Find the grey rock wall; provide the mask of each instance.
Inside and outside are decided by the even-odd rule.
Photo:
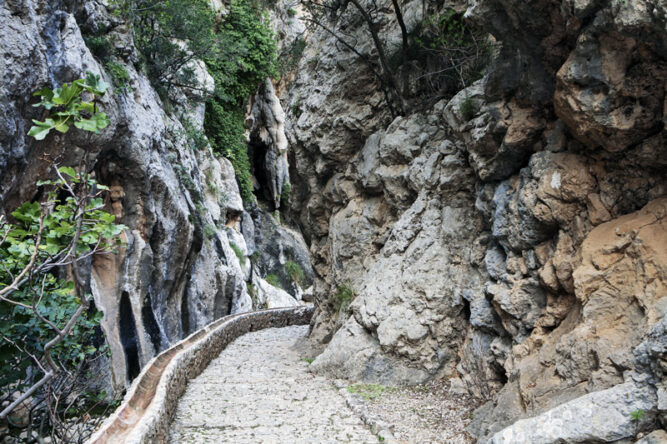
[[[486,402],[475,414],[471,432],[481,439],[503,440],[501,430],[520,418],[535,417],[517,424],[537,434],[549,411],[572,415],[585,403],[609,404],[609,412],[624,418],[615,430],[610,424],[578,434],[571,424],[547,437],[532,436],[538,442],[627,438],[641,430],[657,427],[664,414],[664,376],[652,373],[666,359],[660,347],[648,354],[645,344],[666,314],[665,260],[656,251],[667,251],[663,209],[667,183],[665,172],[665,8],[661,2],[475,1],[450,6],[465,11],[465,18],[490,33],[499,46],[485,77],[449,99],[392,121],[369,70],[323,30],[313,30],[292,83],[282,97],[286,109],[300,111],[288,116],[287,133],[293,152],[294,209],[310,247],[315,275],[313,337],[327,346],[312,368],[335,376],[390,384],[418,382],[437,377],[455,378]],[[363,55],[375,56],[365,24],[348,11],[329,24],[343,27]],[[380,36],[391,42],[399,30],[385,1],[378,10]],[[630,406],[647,410],[654,418],[632,427],[627,418]],[[412,27],[425,15],[415,2],[401,2]],[[357,294],[347,310],[336,299],[343,288],[352,288]],[[635,387],[641,403],[613,400],[629,386]],[[633,350],[641,350],[642,360],[633,360]]]
[[[223,316],[259,308],[248,292],[248,282],[252,282],[250,254],[246,242],[277,254],[290,241],[290,255],[298,258],[304,269],[311,270],[306,251],[298,233],[285,231],[279,224],[271,224],[270,237],[262,227],[242,233],[244,210],[233,169],[228,160],[214,157],[209,147],[197,151],[181,121],[188,120],[195,129],[202,129],[205,93],[193,95],[188,91],[175,91],[170,98],[176,103],[169,112],[140,69],[128,25],[109,12],[104,2],[57,2],[34,0],[1,2],[0,9],[2,56],[0,95],[0,212],[5,214],[38,194],[36,182],[50,177],[53,164],[76,166],[85,154],[98,181],[112,188],[106,208],[129,228],[123,235],[126,243],[118,255],[95,258],[91,265],[91,291],[96,307],[104,313],[101,325],[111,349],[109,380],[99,382],[109,394],[124,389],[152,357],[194,331]],[[26,136],[32,118],[41,117],[31,93],[46,86],[52,88],[84,76],[89,69],[113,85],[112,77],[86,46],[82,34],[102,31],[114,43],[117,60],[129,73],[129,89],[112,87],[100,106],[110,116],[111,125],[97,136],[73,129],[65,135],[56,134],[39,143]],[[286,142],[280,138],[281,105],[274,99],[274,106],[265,105],[255,129],[258,133],[274,130],[268,143],[277,150],[286,150]],[[213,81],[202,63],[196,61],[192,67],[201,83],[212,93]],[[284,292],[271,306],[296,305],[294,297]],[[288,181],[286,162],[275,179],[275,188]],[[237,256],[230,243],[237,244],[245,253],[245,260]],[[268,252],[266,261],[273,260]]]

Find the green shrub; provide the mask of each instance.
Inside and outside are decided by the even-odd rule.
[[[100,35],[84,35],[83,38],[86,45],[94,56],[104,63],[108,62],[115,53],[115,49],[111,42],[104,36]]]
[[[351,303],[357,295],[356,291],[348,284],[344,284],[339,286],[333,298],[334,306],[337,311],[347,311]]]
[[[245,266],[246,262],[246,257],[243,251],[238,245],[233,242],[229,242],[229,244],[231,248],[232,249],[239,260],[241,266]]]
[[[300,285],[303,281],[305,277],[305,274],[301,266],[297,263],[293,261],[287,261],[285,264],[285,271],[291,278],[295,283]]]
[[[203,231],[206,238],[210,240],[211,239],[215,238],[217,232],[216,228],[212,225],[210,224],[206,224]]]
[[[291,8],[290,7],[287,11],[288,16],[292,17],[296,16],[297,12],[295,9]]]
[[[223,51],[225,42],[215,36],[216,17],[207,0],[111,0],[117,11],[131,20],[134,42],[142,57],[149,78],[154,87],[163,98],[167,99],[169,90],[174,87],[187,88],[199,88],[193,69],[188,67],[192,60],[215,57]]]
[[[296,102],[289,107],[290,112],[293,114],[296,119],[298,119],[302,114],[303,113],[302,108],[301,98],[298,98]]]
[[[183,127],[182,135],[187,139],[190,144],[190,148],[194,150],[199,150],[205,148],[209,142],[204,132],[198,128],[192,121],[189,117],[185,116],[180,119]]]
[[[278,288],[282,288],[280,281],[278,276],[274,274],[269,274],[264,278],[266,282],[273,286]]]
[[[248,156],[245,138],[245,103],[249,97],[266,78],[278,75],[276,59],[276,45],[273,33],[268,24],[268,17],[250,0],[232,0],[229,10],[218,26],[216,36],[225,43],[220,56],[205,58],[208,69],[215,81],[216,91],[214,97],[206,103],[205,131],[215,152],[228,158],[234,167],[243,201],[249,203],[254,200],[251,164]]]
[[[115,61],[110,61],[105,64],[106,70],[110,75],[114,84],[118,90],[123,91],[131,91],[130,82],[130,77],[124,65]]]
[[[239,186],[239,190],[244,203],[250,203],[254,200],[251,167],[245,140],[244,111],[238,106],[233,106],[215,99],[207,101],[205,115],[205,132],[215,152],[229,159],[234,168]]]
[[[247,203],[254,201],[251,165],[246,148],[244,120],[245,104],[248,98],[267,77],[277,76],[276,59],[276,44],[266,13],[258,2],[251,0],[231,0],[226,14],[218,19],[206,0],[112,0],[116,12],[132,19],[135,41],[145,61],[147,70],[153,84],[164,98],[168,97],[167,93],[173,86],[197,88],[192,70],[183,69],[191,59],[203,59],[215,82],[215,95],[206,103],[205,124],[205,133],[215,153],[226,157],[231,161],[236,173],[242,198]],[[185,128],[196,150],[206,146],[205,139]],[[181,46],[178,42],[186,42],[186,47]]]
[[[464,120],[468,121],[474,117],[476,111],[474,102],[471,96],[467,96],[459,103],[459,111],[464,119]]]
[[[281,192],[280,198],[281,208],[285,209],[289,208],[289,201],[291,190],[291,184],[289,183],[284,183],[282,187]]]

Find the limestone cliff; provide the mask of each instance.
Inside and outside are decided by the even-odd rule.
[[[175,92],[176,109],[168,109],[139,68],[138,57],[128,26],[100,1],[79,2],[30,0],[0,2],[1,43],[4,51],[0,71],[0,215],[12,212],[20,202],[40,197],[36,183],[53,175],[52,165],[78,165],[82,156],[91,159],[96,180],[112,188],[106,207],[129,229],[123,234],[126,242],[119,255],[96,258],[90,265],[90,288],[96,307],[104,313],[101,325],[111,350],[110,362],[100,367],[104,377],[98,378],[109,394],[124,389],[154,355],[220,316],[263,307],[294,305],[301,291],[282,270],[286,260],[294,260],[304,268],[307,286],[311,274],[307,251],[299,234],[276,223],[254,203],[243,204],[232,165],[225,158],[215,157],[208,146],[197,150],[192,134],[202,129],[204,114],[203,98],[212,91],[213,81],[200,61],[192,65],[203,92],[181,91]],[[112,41],[120,63],[129,76],[123,88],[116,84],[100,104],[112,123],[97,136],[75,131],[38,142],[26,136],[32,118],[40,118],[33,92],[45,86],[52,88],[84,76],[87,70],[100,75],[109,83],[114,84],[109,68],[94,57],[81,35],[103,32]],[[253,129],[258,134],[269,133],[270,153],[284,153],[285,137],[280,118],[283,109],[269,90],[254,101],[262,118]],[[267,166],[265,171],[278,173],[267,186],[273,194],[288,179],[286,163],[278,167]],[[262,279],[269,273],[278,273],[289,293],[272,286]],[[272,107],[260,103],[273,100]]]
[[[214,319],[253,308],[294,305],[312,281],[316,309],[310,336],[325,348],[311,368],[334,376],[390,384],[417,383],[440,377],[484,400],[469,430],[483,442],[585,442],[630,440],[638,431],[667,427],[667,225],[666,169],[667,8],[661,0],[487,0],[399,1],[408,31],[415,31],[429,15],[454,10],[488,35],[493,57],[482,78],[457,93],[431,97],[394,118],[377,78],[360,59],[375,60],[377,54],[366,24],[347,2],[335,2],[344,12],[324,18],[355,43],[353,52],[328,31],[309,22],[305,10],[280,1],[271,14],[282,52],[303,49],[277,85],[268,80],[249,101],[246,124],[257,202],[243,204],[232,165],[205,146],[198,150],[192,134],[203,127],[203,104],[213,82],[200,61],[192,65],[203,91],[174,91],[175,106],[167,107],[141,71],[128,26],[108,11],[105,1],[6,0],[0,3],[2,57],[0,63],[0,215],[39,195],[37,181],[50,177],[52,164],[75,165],[86,155],[98,180],[112,189],[106,207],[128,228],[120,255],[94,259],[90,266],[90,286],[112,353],[104,383],[120,391],[156,353]],[[80,78],[87,69],[113,83],[110,71],[91,54],[81,33],[107,32],[129,77],[125,88],[116,87],[101,103],[112,124],[97,136],[74,131],[37,143],[26,136],[31,118],[40,118],[32,92]],[[374,11],[378,35],[387,48],[399,48],[402,35],[389,1],[379,0]],[[417,92],[423,75],[405,65],[398,74]],[[288,260],[300,264],[305,274],[300,287],[284,268]],[[631,421],[631,411],[647,412],[642,421]],[[268,283],[277,279],[286,292]]]
[[[465,11],[465,19],[490,33],[497,47],[485,77],[449,99],[392,120],[375,78],[354,52],[344,49],[330,32],[316,28],[310,35],[295,77],[282,99],[291,112],[287,124],[293,162],[294,209],[310,247],[315,273],[316,312],[311,336],[328,346],[313,364],[313,369],[342,377],[387,383],[414,383],[437,377],[451,378],[454,385],[488,400],[476,413],[471,431],[480,438],[512,443],[516,436],[533,436],[525,442],[558,442],[558,432],[537,436],[542,413],[558,408],[561,415],[577,416],[583,406],[609,404],[610,409],[627,413],[638,408],[650,413],[639,426],[649,429],[665,424],[665,346],[649,346],[666,340],[662,326],[667,314],[665,197],[665,117],[667,69],[666,11],[663,1],[511,1],[477,0],[436,5]],[[586,429],[573,422],[561,436],[571,442],[628,438],[637,431],[626,416],[621,422],[608,421],[597,429]],[[377,54],[364,24],[351,8],[328,23],[357,43],[356,50],[372,59]],[[401,35],[388,1],[378,11],[379,33],[390,47]],[[408,28],[413,29],[429,12],[421,2],[401,2]],[[336,294],[349,286],[358,294],[347,311],[342,309]],[[520,422],[500,435],[500,430],[522,417],[536,417],[534,422]]]

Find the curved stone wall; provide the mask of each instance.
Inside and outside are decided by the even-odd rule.
[[[101,428],[89,439],[88,444],[119,443],[130,444],[166,442],[169,424],[178,402],[186,387],[189,380],[195,377],[233,340],[246,333],[266,328],[308,324],[312,316],[312,307],[297,307],[272,309],[227,316],[216,321],[191,335],[174,346],[155,357],[134,381],[121,405],[103,424]]]

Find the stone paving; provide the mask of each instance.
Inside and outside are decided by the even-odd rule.
[[[246,334],[233,342],[196,378],[189,382],[186,392],[181,399],[171,426],[169,440],[170,444],[205,443],[377,443],[378,439],[350,409],[328,379],[307,372],[308,363],[295,345],[308,334],[308,326],[293,326],[282,328],[272,328]]]

